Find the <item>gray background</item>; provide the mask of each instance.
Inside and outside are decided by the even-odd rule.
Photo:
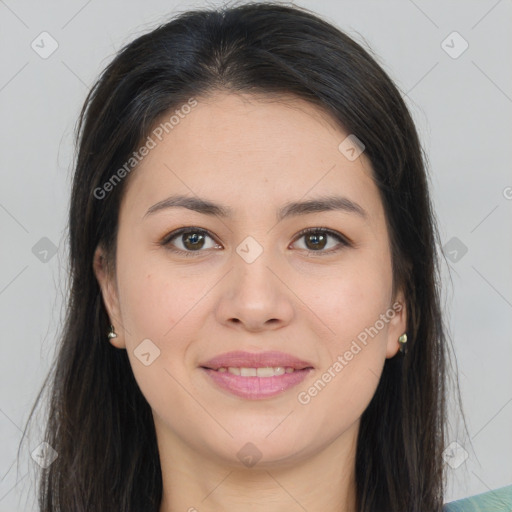
[[[444,265],[445,287],[444,302],[452,336],[469,436],[465,436],[452,401],[450,442],[456,443],[444,456],[448,474],[447,501],[512,484],[512,345],[509,338],[512,327],[512,188],[511,157],[512,69],[510,65],[512,6],[511,0],[449,1],[404,0],[388,1],[346,1],[296,2],[322,15],[374,50],[381,64],[405,94],[430,160],[433,198],[448,261]],[[55,340],[64,309],[67,249],[65,238],[73,149],[73,129],[83,101],[95,78],[120,47],[177,12],[206,4],[157,0],[133,1],[28,1],[0,0],[1,73],[0,78],[1,137],[0,166],[0,215],[1,236],[0,294],[2,347],[0,362],[0,512],[34,510],[35,463],[29,455],[43,439],[37,429],[27,434],[18,468],[15,453],[31,407],[54,356]],[[30,46],[34,40],[40,53],[51,48],[48,36],[38,36],[45,30],[58,44],[56,51],[45,59]],[[465,39],[469,46],[461,55]]]

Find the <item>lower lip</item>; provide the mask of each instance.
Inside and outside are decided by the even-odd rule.
[[[273,397],[282,393],[302,382],[310,372],[311,368],[296,370],[294,372],[272,377],[244,377],[226,372],[220,372],[210,369],[202,368],[218,386],[241,398],[255,400]]]

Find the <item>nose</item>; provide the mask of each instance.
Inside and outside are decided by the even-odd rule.
[[[237,255],[234,255],[233,269],[227,275],[222,288],[219,292],[219,299],[216,311],[217,320],[228,327],[253,332],[279,329],[289,324],[294,315],[293,300],[294,294],[287,285],[285,276],[276,264],[271,262],[265,251],[253,262],[249,263]]]

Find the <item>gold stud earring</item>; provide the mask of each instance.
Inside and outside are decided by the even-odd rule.
[[[117,334],[115,332],[114,327],[112,324],[110,327],[110,332],[108,334],[108,338],[109,340],[117,337]]]
[[[408,334],[404,333],[398,338],[398,341],[400,345],[400,352],[405,353],[406,351],[407,335]]]

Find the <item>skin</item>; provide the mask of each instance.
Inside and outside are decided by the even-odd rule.
[[[160,511],[267,511],[355,511],[355,450],[360,418],[374,394],[386,359],[396,356],[399,336],[406,330],[406,308],[395,314],[307,405],[298,402],[298,393],[308,389],[351,345],[358,335],[404,297],[399,289],[394,297],[391,255],[384,211],[366,154],[350,162],[337,148],[347,135],[326,113],[303,100],[218,92],[207,98],[197,98],[199,104],[148,154],[129,178],[120,208],[116,271],[108,274],[102,247],[96,249],[94,267],[110,317],[118,335],[110,343],[127,351],[136,380],[153,411],[162,468],[164,495]],[[215,356],[233,350],[257,351],[278,350],[310,362],[314,368],[303,383],[275,397],[258,401],[235,397],[213,385],[198,365]],[[361,205],[367,218],[348,211],[316,212],[276,221],[276,211],[288,202],[311,199],[327,195],[341,195]],[[234,209],[233,218],[206,215],[183,208],[168,208],[145,216],[147,209],[172,194],[203,197]],[[202,227],[212,236],[189,258],[157,243],[166,235],[184,226]],[[307,236],[296,237],[301,229],[326,227],[349,238],[353,246],[343,246],[332,236],[325,247],[315,250]],[[149,366],[143,365],[133,352],[143,339],[150,339],[161,353]],[[264,252],[249,264],[235,250],[248,235],[256,239]],[[255,446],[262,457],[252,468],[242,464],[236,454],[249,442]],[[181,235],[172,240],[176,250],[193,252]]]

